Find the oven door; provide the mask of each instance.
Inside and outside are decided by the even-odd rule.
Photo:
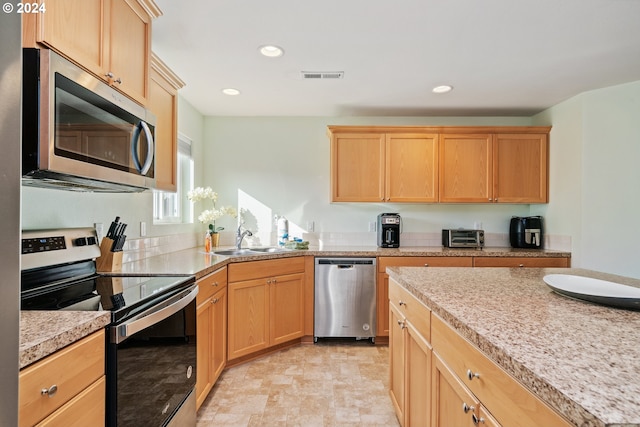
[[[171,422],[172,418],[186,416],[190,421],[186,425],[195,426],[195,407],[185,403],[195,387],[196,371],[196,304],[195,299],[198,289],[195,284],[151,306],[148,310],[110,326],[107,360],[107,426],[164,426]]]

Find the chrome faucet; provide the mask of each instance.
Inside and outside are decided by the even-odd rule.
[[[242,224],[240,224],[237,230],[236,241],[236,247],[239,251],[241,248],[242,242],[245,236],[252,236],[253,234],[250,230],[246,229],[242,232]]]

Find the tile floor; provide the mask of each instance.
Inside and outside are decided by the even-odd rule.
[[[313,345],[307,344],[293,347],[248,363],[227,369],[221,376],[216,385],[198,412],[197,427],[224,426],[279,426],[399,426],[388,393],[388,346],[374,346],[366,342],[350,342],[326,340]]]

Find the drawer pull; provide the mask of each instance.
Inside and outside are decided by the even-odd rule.
[[[212,304],[216,304],[219,300],[219,298],[215,298],[212,300]]]
[[[406,303],[401,300],[399,300],[399,306],[403,306],[404,304],[406,307]]]
[[[524,267],[524,264],[520,263],[522,264],[519,264],[519,267],[522,267],[520,268]]]
[[[214,282],[213,281],[212,286],[217,287],[219,286],[219,284],[216,280],[216,282]]]
[[[475,378],[480,378],[480,374],[476,372],[477,373],[472,372],[469,368],[467,371],[467,376],[470,381],[474,379]]]
[[[472,420],[475,425],[484,424],[485,424],[485,419],[481,417],[478,417],[474,414],[472,414]]]
[[[45,395],[49,397],[50,398],[54,396],[57,392],[57,385],[53,384],[55,385],[53,385],[47,389],[48,388],[43,388],[41,391],[41,395],[45,396]]]
[[[429,265],[430,264],[426,263],[425,262],[424,267],[429,267]]]
[[[462,404],[462,408],[464,412],[464,413],[468,413],[470,411],[474,411],[475,409],[475,407],[474,406],[470,406],[465,403]]]
[[[406,326],[404,321],[398,320],[397,322],[401,329],[405,329]]]

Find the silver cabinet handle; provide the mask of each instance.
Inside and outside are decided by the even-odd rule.
[[[405,329],[406,326],[404,321],[398,320],[397,322],[401,329]]]
[[[465,403],[462,404],[462,408],[464,412],[464,413],[468,413],[470,411],[474,411],[475,409],[475,407],[474,406],[470,406]]]
[[[111,340],[116,344],[120,343],[136,333],[144,329],[165,319],[181,310],[194,300],[198,293],[198,287],[194,285],[188,293],[183,292],[173,297],[166,301],[166,305],[159,309],[153,308],[142,313],[131,320],[121,325],[117,326],[113,329]]]
[[[401,300],[399,300],[399,306],[403,306],[404,304],[406,307],[406,303]]]
[[[50,398],[54,396],[57,392],[58,388],[55,384],[53,385],[47,389],[48,388],[43,388],[41,391],[41,395],[45,396],[45,395],[49,397]]]
[[[115,83],[122,84],[122,81],[120,77],[119,77],[115,80],[114,81]]]
[[[470,381],[474,379],[475,378],[480,378],[480,374],[476,372],[477,373],[472,372],[469,368],[467,371],[467,376]]]
[[[107,72],[105,75],[105,77],[111,78],[110,79],[114,77],[114,74],[112,72]]]
[[[213,281],[212,286],[216,287],[220,285],[219,284],[216,280],[216,282],[214,282]]]
[[[485,424],[485,419],[481,417],[478,417],[474,414],[472,414],[472,420],[475,425],[481,424],[479,423]]]
[[[429,267],[429,265],[430,264],[426,263],[425,262],[424,267]]]
[[[520,268],[524,267],[524,264],[519,264],[519,267],[522,267]]]

